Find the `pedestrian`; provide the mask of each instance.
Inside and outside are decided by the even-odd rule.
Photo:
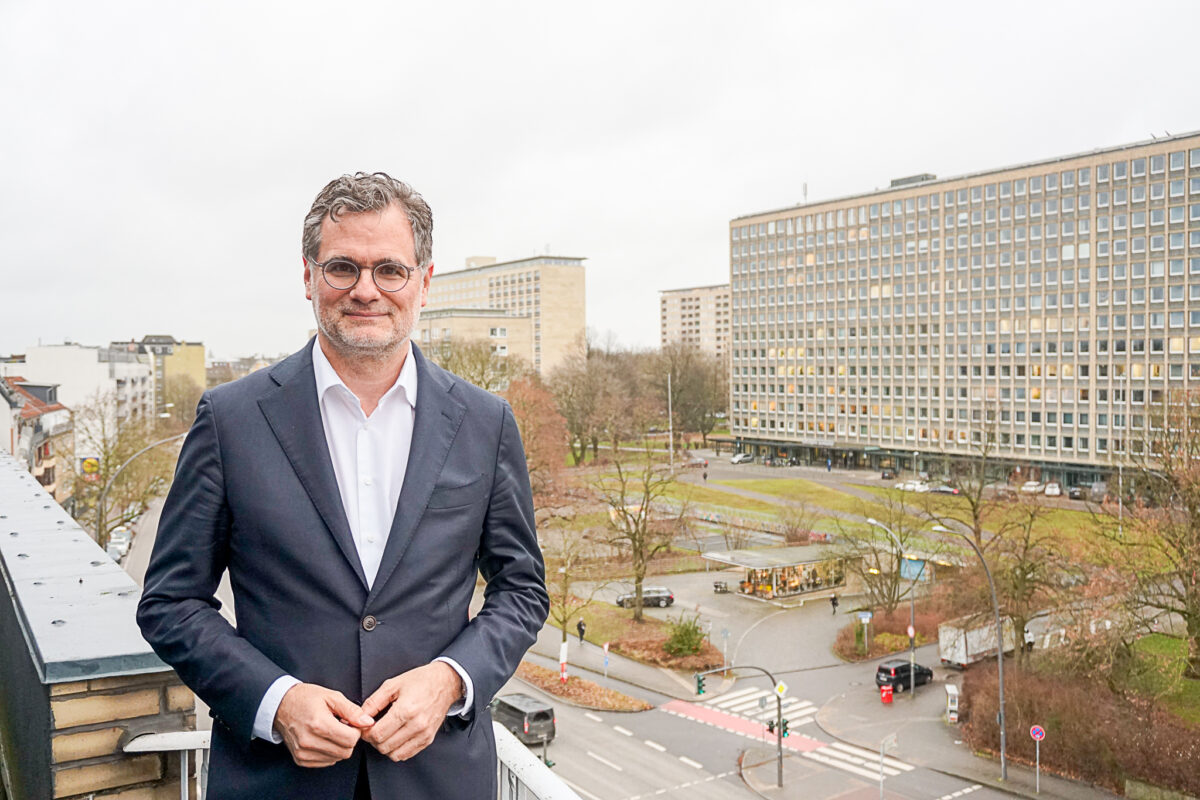
[[[831,605],[832,611],[832,615],[836,615],[837,610],[839,605],[839,601],[837,595],[833,594],[830,598]]]
[[[831,458],[827,458],[826,462],[827,472],[831,472],[832,462]]]
[[[304,287],[316,320],[316,337],[278,364],[204,393],[178,462],[175,480],[165,502],[137,616],[143,636],[209,708],[213,717],[208,796],[228,800],[390,798],[495,799],[496,754],[488,703],[513,673],[544,623],[549,606],[525,459],[514,415],[506,402],[433,364],[414,342],[420,311],[429,298],[432,271],[432,211],[413,188],[383,173],[358,173],[333,180],[318,194],[302,225]],[[246,277],[262,269],[224,252],[210,278],[263,310],[278,306],[284,291],[247,290]],[[233,227],[259,218],[267,192],[230,192],[225,205]],[[213,593],[227,568],[237,610],[236,628],[226,620]],[[479,614],[469,609],[480,572],[488,584]],[[236,181],[264,188],[271,174],[255,172]]]
[[[583,643],[587,627],[585,622],[581,617],[577,623],[576,628],[578,633],[580,645]]]
[[[707,470],[704,470],[702,473],[703,480],[706,482],[707,480]]]

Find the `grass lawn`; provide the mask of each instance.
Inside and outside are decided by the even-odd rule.
[[[667,498],[678,501],[687,501],[695,504],[756,512],[774,516],[778,511],[780,506],[765,501],[749,498],[730,492],[708,486],[684,483],[676,483],[669,487],[665,495]]]
[[[740,479],[719,482],[730,486],[799,502],[804,502],[819,508],[846,514],[887,519],[890,513],[884,505],[869,502],[842,491],[817,483],[802,479]],[[925,524],[915,518],[910,518],[910,524],[918,527]]]
[[[1184,679],[1182,675],[1187,644],[1182,640],[1156,634],[1152,634],[1139,639],[1134,645],[1134,650],[1148,669],[1135,681],[1135,688],[1146,693],[1160,696],[1160,702],[1168,711],[1193,725],[1200,725],[1200,680]]]

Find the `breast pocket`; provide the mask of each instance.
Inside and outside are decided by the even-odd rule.
[[[464,507],[482,503],[488,494],[489,486],[482,474],[475,479],[466,484],[451,486],[435,486],[427,507],[444,509]]]

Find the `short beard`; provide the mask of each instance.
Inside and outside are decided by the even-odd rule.
[[[411,320],[411,324],[402,326],[400,330],[394,331],[392,336],[382,340],[367,336],[360,337],[339,328],[334,322],[338,313],[337,304],[327,309],[321,305],[319,294],[315,286],[312,295],[313,309],[318,329],[337,352],[345,357],[363,361],[378,362],[385,362],[403,348],[416,326],[416,319]],[[394,313],[404,316],[402,310],[396,309]]]

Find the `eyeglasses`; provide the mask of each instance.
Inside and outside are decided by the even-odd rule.
[[[319,268],[322,272],[325,281],[331,288],[341,291],[352,289],[358,282],[364,269],[371,272],[372,278],[377,287],[382,291],[391,293],[399,291],[405,287],[415,269],[397,262],[384,262],[372,268],[361,267],[353,261],[335,258],[323,263],[313,261],[312,266]]]

